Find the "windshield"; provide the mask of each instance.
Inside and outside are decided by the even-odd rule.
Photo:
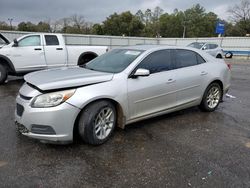
[[[139,50],[121,49],[115,49],[98,57],[94,59],[85,65],[84,67],[88,69],[104,72],[114,73],[118,73],[122,71],[130,65],[143,51]]]
[[[195,42],[190,44],[189,43],[188,47],[192,47],[197,49],[201,49],[202,47],[205,43],[197,42]]]

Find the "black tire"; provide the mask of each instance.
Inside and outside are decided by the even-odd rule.
[[[90,61],[97,57],[97,55],[93,54],[89,53],[91,54],[86,54],[80,57],[78,63],[79,66],[83,66],[84,65]]]
[[[6,83],[4,82],[6,81],[8,74],[6,68],[7,67],[4,67],[1,63],[0,65],[0,84]]]
[[[95,145],[99,145],[102,144],[108,140],[112,134],[116,125],[116,110],[114,106],[111,102],[102,100],[104,101],[98,101],[91,104],[85,108],[82,112],[79,120],[78,127],[79,134],[83,141],[89,144]],[[100,138],[102,130],[104,130],[105,129],[104,127],[101,131],[100,129],[100,134],[99,136],[96,132],[96,123],[100,114],[106,110],[104,109],[108,109],[112,110],[113,116],[113,124],[111,128],[110,129],[109,127],[110,131],[105,138]],[[101,125],[106,127],[106,123],[105,122],[105,125]],[[99,123],[97,124],[101,124],[103,123]],[[102,127],[100,126],[98,126],[98,127]]]
[[[210,84],[205,91],[200,105],[199,104],[199,108],[203,111],[207,112],[211,112],[215,110],[218,106],[222,98],[222,90],[221,86],[217,83],[216,82],[211,84]],[[217,103],[215,106],[210,106],[212,105],[207,103],[209,103],[208,100],[210,92],[213,88],[217,88],[219,92],[219,95]]]
[[[228,59],[233,57],[233,53],[232,52],[228,52],[224,55],[226,56],[224,57]]]

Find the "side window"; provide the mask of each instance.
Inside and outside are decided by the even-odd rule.
[[[175,68],[181,68],[186,67],[193,66],[198,64],[197,59],[197,54],[195,52],[188,50],[177,49],[176,51],[175,49]]]
[[[214,49],[218,47],[218,45],[216,44],[209,44],[209,49]]]
[[[22,47],[29,46],[39,46],[41,45],[40,36],[38,35],[34,35],[32,36],[28,36],[22,39],[18,42],[18,46]]]
[[[151,74],[164,71],[170,70],[172,69],[171,56],[171,51],[169,50],[159,50],[161,51],[154,52],[146,57],[137,67],[137,69],[140,68],[148,69],[149,70]]]
[[[59,45],[59,42],[57,36],[53,35],[45,35],[45,39],[46,43],[47,46],[52,45]]]

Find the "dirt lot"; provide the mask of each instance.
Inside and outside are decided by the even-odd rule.
[[[47,145],[20,135],[16,130],[14,123],[15,96],[23,82],[22,79],[13,78],[5,85],[0,86],[0,187],[142,187],[250,187],[250,63],[242,61],[234,61],[232,68],[232,86],[229,93],[237,98],[224,98],[224,102],[219,106],[218,110],[212,113],[203,113],[196,107],[134,124],[129,126],[124,130],[117,129],[113,137],[106,144],[96,147],[90,146],[83,143],[76,143],[64,146],[52,145]]]

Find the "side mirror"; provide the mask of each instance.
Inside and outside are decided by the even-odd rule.
[[[13,42],[14,42],[13,47],[17,47],[18,46],[18,42],[17,39],[14,39]]]
[[[150,75],[150,71],[146,69],[140,68],[136,70],[136,71],[132,76],[132,78],[135,78],[141,76],[146,77],[144,76],[149,76]]]
[[[201,48],[203,49],[201,50],[206,50],[208,48],[205,46]]]

